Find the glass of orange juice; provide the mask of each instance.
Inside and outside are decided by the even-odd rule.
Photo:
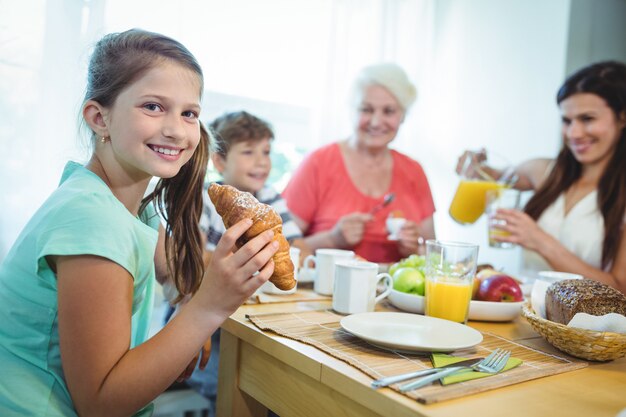
[[[432,240],[427,240],[426,245],[426,288],[425,292],[426,302],[425,315],[431,316],[465,324],[467,320],[472,292],[473,279],[475,274],[478,251],[478,245],[467,243]]]
[[[468,153],[462,161],[460,171],[461,178],[449,209],[450,216],[456,221],[461,224],[471,224],[477,221],[484,212],[486,205],[486,192],[490,190],[498,190],[509,186],[508,181],[512,178],[508,175],[499,179],[493,178],[485,169],[486,161],[479,163]],[[496,158],[491,158],[487,165],[496,165],[503,169],[497,171],[506,172],[513,172],[503,167],[508,166],[508,162],[502,157]]]
[[[497,218],[497,210],[501,208],[510,209],[518,209],[520,201],[520,191],[513,189],[498,189],[496,190],[488,190],[486,193],[486,213],[488,217],[488,238],[490,247],[501,248],[511,248],[516,246],[512,243],[498,240],[498,238],[507,237],[511,234],[501,227],[506,226],[506,221]]]

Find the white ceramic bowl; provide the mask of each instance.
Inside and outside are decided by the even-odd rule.
[[[521,309],[524,302],[495,302],[472,300],[470,304],[469,318],[470,320],[481,321],[504,322],[513,320],[521,314]]]
[[[391,303],[396,307],[402,310],[413,313],[424,314],[425,308],[425,297],[423,296],[401,292],[393,289],[388,297]]]
[[[521,313],[521,309],[523,302],[493,302],[472,300],[470,303],[469,320],[481,321],[504,322],[513,320]],[[405,311],[420,314],[424,314],[425,306],[425,297],[401,292],[393,289],[388,298],[392,304],[398,308]]]

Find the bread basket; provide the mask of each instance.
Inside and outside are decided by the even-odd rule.
[[[533,329],[559,350],[579,358],[595,361],[608,361],[617,359],[626,356],[626,334],[594,331],[569,327],[565,325],[544,319],[536,314],[531,306],[530,301],[526,301],[522,307],[522,316],[528,320]]]

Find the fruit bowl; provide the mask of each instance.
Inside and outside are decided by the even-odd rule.
[[[472,300],[470,304],[469,320],[480,321],[502,322],[511,321],[520,315],[523,302],[493,302]],[[393,289],[389,296],[389,301],[396,307],[404,311],[421,314],[424,314],[425,306],[425,297],[414,294],[404,293]]]
[[[414,294],[405,293],[393,289],[388,297],[390,302],[396,307],[402,310],[413,313],[424,314],[425,308],[425,297]]]
[[[521,312],[523,301],[517,302],[496,302],[472,300],[470,303],[469,320],[481,321],[504,322],[514,320]]]

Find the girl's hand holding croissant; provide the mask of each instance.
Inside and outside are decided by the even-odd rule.
[[[217,246],[208,267],[205,272],[203,281],[193,300],[199,302],[208,309],[223,316],[224,319],[229,316],[271,276],[274,270],[274,264],[272,257],[279,247],[278,243],[271,240],[275,233],[271,230],[267,230],[249,241],[238,250],[235,243],[252,224],[251,219],[243,219],[235,224],[224,233]]]

